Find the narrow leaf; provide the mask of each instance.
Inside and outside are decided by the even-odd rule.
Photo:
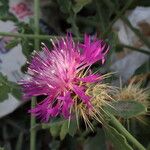
[[[76,120],[72,120],[70,121],[69,130],[69,135],[74,136],[76,134],[77,130],[77,121]]]
[[[60,131],[61,129],[61,125],[58,123],[50,125],[50,132],[53,137],[55,137],[59,136]]]
[[[108,125],[106,129],[105,127],[105,132],[107,137],[113,144],[115,148],[115,150],[134,150],[132,148],[127,142],[126,138],[122,135],[114,128],[112,126]]]
[[[4,47],[7,49],[11,49],[18,45],[19,41],[18,39],[15,39],[11,41]]]
[[[62,126],[61,128],[60,135],[60,139],[63,140],[67,134],[69,130],[68,125],[68,121],[65,121]]]

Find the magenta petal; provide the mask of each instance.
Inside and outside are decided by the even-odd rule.
[[[88,108],[92,108],[90,107],[92,106],[90,102],[90,97],[84,94],[86,93],[81,89],[83,88],[75,85],[73,87],[74,92],[78,95],[85,104],[87,104]]]
[[[79,44],[79,46],[81,49],[81,55],[82,63],[85,65],[81,68],[91,65],[100,60],[101,60],[103,64],[104,61],[104,58],[109,49],[109,48],[108,46],[106,51],[105,48],[106,50],[106,45],[103,40],[99,40],[95,38],[92,42],[91,39],[89,35],[85,35],[84,39],[84,43],[83,44]]]
[[[51,117],[55,117],[59,114],[60,106],[58,102],[57,105],[51,108],[52,107],[48,108],[47,113],[47,121],[51,115]]]
[[[29,111],[29,112],[38,117],[41,118],[42,121],[48,121],[47,116],[46,118],[47,114],[47,109],[48,105],[52,102],[49,101],[53,100],[49,97],[48,97],[43,101],[42,102],[42,103],[37,105],[36,107],[30,110]]]
[[[73,103],[73,101],[71,97],[71,93],[69,92],[67,92],[65,96],[61,97],[59,97],[57,98],[63,101],[62,112],[63,116],[66,118],[67,118],[71,115],[70,112],[70,108],[72,107]]]
[[[89,82],[90,83],[99,81],[101,78],[99,75],[95,74],[91,74],[91,75],[81,78],[79,78],[80,81],[85,82]]]
[[[42,121],[46,121],[47,122],[49,118],[48,115],[48,109],[49,111],[52,106],[54,100],[56,96],[56,93],[52,92],[51,94],[40,103],[35,106],[36,107],[30,110],[29,111],[29,112],[38,117],[41,118]]]

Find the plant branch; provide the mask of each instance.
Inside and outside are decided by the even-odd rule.
[[[45,35],[31,34],[27,34],[15,33],[11,33],[7,32],[9,33],[5,32],[0,32],[0,36],[5,36],[14,37],[21,38],[25,38],[36,39],[34,38],[39,39],[47,39],[47,40],[56,38],[60,38],[63,36],[57,36]]]
[[[142,146],[144,145],[142,145],[128,132],[123,126],[113,115],[109,113],[110,119],[110,124],[111,124],[124,136],[125,136],[128,141],[129,142],[133,144],[136,148],[136,150],[147,150]]]
[[[147,45],[149,49],[150,47],[150,42],[139,30],[132,26],[132,25],[128,19],[127,17],[123,16],[121,16],[121,18],[125,24],[127,24],[128,27],[138,36],[140,40],[144,42],[146,46]]]
[[[130,45],[121,44],[118,46],[124,47],[122,48],[126,48],[136,51],[149,55],[150,55],[150,51],[143,49],[130,46]]]
[[[40,10],[38,9],[40,9],[39,0],[34,0],[34,24],[35,30],[34,34],[35,36],[39,36],[39,14]],[[31,130],[30,140],[30,150],[36,150],[36,130]],[[39,40],[38,38],[34,38],[34,46],[35,50],[39,50]],[[32,116],[31,114],[31,129],[36,125],[36,120],[35,116]],[[34,96],[31,101],[31,109],[35,107],[36,103],[36,99]]]
[[[30,150],[35,150],[36,136],[36,130],[32,130],[30,131]],[[34,127],[36,123],[36,121],[35,117],[31,115],[30,129],[31,128],[32,129],[33,125]],[[32,97],[31,104],[31,109],[35,107],[36,102],[36,98],[34,97]]]

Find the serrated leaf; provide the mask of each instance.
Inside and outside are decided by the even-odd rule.
[[[67,134],[69,130],[68,125],[68,121],[64,121],[64,122],[61,127],[60,135],[60,139],[63,140]]]
[[[7,49],[11,49],[18,45],[19,41],[18,39],[15,39],[11,41],[4,47]]]
[[[105,109],[114,115],[119,116],[123,118],[127,118],[126,119],[138,116],[139,115],[144,114],[147,110],[145,106],[141,103],[137,101],[129,100],[121,100],[123,101],[119,100],[121,101],[117,101],[109,103],[110,105],[105,106]]]
[[[107,137],[109,138],[107,139],[111,139],[110,140],[113,144],[115,148],[115,150],[134,150],[132,148],[127,142],[126,138],[116,130],[116,129],[109,125],[108,124],[106,129],[105,127],[105,132]]]

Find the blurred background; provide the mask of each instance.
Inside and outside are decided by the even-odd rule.
[[[54,39],[63,36],[68,32],[72,33],[76,40],[82,41],[85,32],[86,33],[104,39],[110,46],[110,50],[106,62],[103,66],[95,65],[93,69],[97,70],[100,68],[100,73],[117,72],[110,80],[111,83],[120,87],[120,78],[123,85],[129,83],[133,75],[138,81],[142,79],[144,88],[149,88],[150,68],[150,0],[42,0],[38,2],[31,0],[0,0],[0,150],[29,150],[30,128],[30,114],[27,112],[30,107],[30,101],[23,101],[21,91],[17,82],[24,77],[27,70],[27,64],[26,62],[31,60],[31,55],[35,48],[34,43],[34,38],[35,38],[51,47],[50,39]],[[37,120],[37,124],[34,129],[37,130],[37,143],[36,141],[37,150],[115,150],[113,146],[106,137],[100,125],[96,127],[95,132],[87,131],[89,132],[84,131],[84,126],[80,131],[72,133],[74,137],[68,134],[64,137],[63,133],[64,129],[57,126],[52,127],[41,125],[39,120]],[[131,125],[131,133],[148,149],[150,149],[150,131],[149,127],[148,116],[145,117],[147,121],[143,123],[136,121]],[[39,28],[35,29],[38,27],[35,17],[39,20]],[[34,33],[39,30],[39,34]],[[60,131],[62,135],[58,136]]]

